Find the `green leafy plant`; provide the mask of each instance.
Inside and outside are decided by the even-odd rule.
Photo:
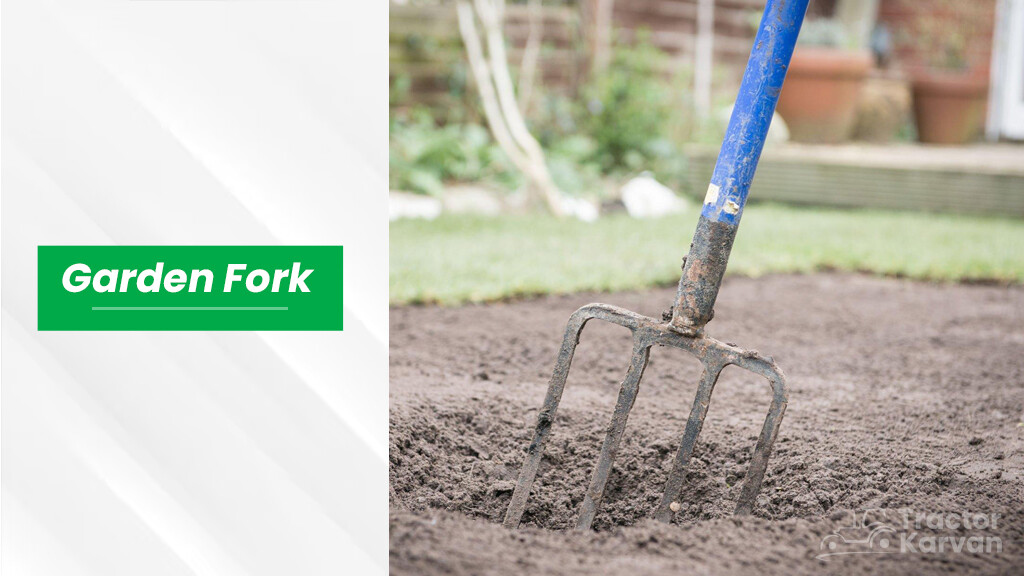
[[[505,155],[492,141],[486,128],[476,124],[451,124],[438,125],[429,112],[421,109],[412,113],[410,118],[393,118],[390,127],[389,158],[389,185],[393,189],[437,196],[441,194],[446,182],[486,182],[507,189],[519,186],[517,173]]]
[[[664,137],[667,132],[667,120],[674,112],[671,92],[666,81],[667,56],[647,41],[647,36],[642,33],[632,45],[619,44],[614,52],[612,60],[606,69],[597,73],[582,91],[584,108],[581,112],[580,127],[596,142],[595,159],[606,173],[621,170],[640,170],[651,155],[649,144]]]
[[[405,105],[408,101],[412,84],[411,79],[407,74],[398,74],[391,78],[389,82],[389,107],[392,109]]]
[[[605,178],[620,179],[642,172],[648,172],[671,187],[679,189],[685,182],[687,163],[678,143],[692,140],[709,129],[711,123],[697,118],[693,114],[690,90],[691,78],[689,69],[673,66],[669,56],[650,43],[648,34],[642,30],[632,43],[617,42],[608,67],[594,74],[582,90],[576,105],[578,133],[584,135],[592,145],[587,156],[576,156],[579,163],[593,166]]]
[[[547,149],[547,163],[553,179],[560,189],[564,192],[571,195],[601,195],[603,174],[599,165],[593,161],[597,144],[590,138],[584,135],[577,134],[552,142]]]
[[[623,179],[645,171],[674,189],[685,187],[687,163],[678,143],[695,140],[720,141],[720,131],[712,122],[695,119],[689,99],[690,78],[685,69],[670,74],[670,57],[652,45],[642,32],[633,43],[618,43],[607,68],[594,75],[575,98],[539,87],[527,123],[544,149],[547,167],[556,186],[566,194],[600,197],[617,188]],[[480,116],[466,113],[466,106],[453,106],[463,113],[425,108],[392,109],[390,140],[390,188],[431,195],[441,195],[446,184],[457,182],[483,182],[508,191],[522,186],[522,177],[483,127],[466,119]],[[401,95],[402,81],[394,82],[393,91]]]
[[[536,104],[532,108],[529,115],[526,119],[531,131],[536,137],[539,143],[546,149],[552,146],[558,141],[580,134],[579,120],[581,107],[578,101],[570,98],[563,93],[549,91],[540,86],[537,90]]]

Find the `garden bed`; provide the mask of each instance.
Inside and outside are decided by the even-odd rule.
[[[508,532],[500,525],[540,405],[566,319],[575,308],[590,301],[608,301],[655,317],[672,300],[673,290],[561,296],[467,307],[398,307],[391,311],[391,574],[653,573],[767,573],[934,572],[963,571],[1009,573],[1022,566],[1024,451],[1024,288],[933,284],[841,274],[726,279],[710,334],[772,354],[789,375],[790,403],[754,516],[737,519],[730,513],[770,396],[765,382],[736,368],[727,369],[720,380],[684,489],[683,506],[669,526],[649,519],[658,501],[693,398],[700,365],[680,351],[655,348],[591,534],[569,532],[587,484],[630,352],[628,331],[594,322],[585,330],[521,530]],[[922,527],[915,538],[975,536],[999,539],[1002,551],[968,552],[856,554],[817,559],[824,537],[851,524],[847,510],[881,509],[894,524],[901,508],[924,514],[999,514],[995,528],[947,530]]]

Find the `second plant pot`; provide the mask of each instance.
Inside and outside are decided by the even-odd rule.
[[[792,140],[800,142],[825,143],[837,143],[845,140],[850,136],[854,123],[857,104],[862,85],[872,65],[872,59],[870,53],[826,48],[799,48],[793,55],[777,108],[778,112],[786,122]]]
[[[912,82],[913,108],[919,139],[922,143],[941,144],[963,144],[976,139],[981,133],[984,123],[987,106],[988,82],[984,75],[931,72],[920,72],[914,75]]]

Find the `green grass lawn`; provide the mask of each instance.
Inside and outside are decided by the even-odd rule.
[[[390,225],[390,299],[392,304],[477,302],[517,296],[590,290],[605,291],[634,289],[675,284],[696,223],[697,209],[685,215],[653,220],[635,220],[622,213],[604,216],[594,224],[535,215],[494,218],[445,216],[434,221],[397,221]],[[761,204],[747,206],[727,273],[754,276],[779,272],[806,272],[828,269],[866,272],[930,280],[1024,282],[1024,220],[894,212],[811,209]]]

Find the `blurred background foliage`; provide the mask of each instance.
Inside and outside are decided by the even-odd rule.
[[[693,116],[689,85],[692,75],[683,67],[671,73],[669,57],[650,42],[648,33],[640,33],[631,41],[616,41],[609,66],[590,75],[575,98],[540,86],[534,104],[527,109],[526,122],[546,152],[548,166],[557,185],[568,194],[596,193],[615,185],[602,183],[605,178],[617,182],[646,171],[671,187],[685,186],[686,159],[679,148],[683,142],[720,140],[725,127],[708,119],[699,120]],[[449,78],[450,98],[467,104],[443,109],[408,103],[409,78],[398,75],[391,83],[390,188],[435,196],[441,193],[446,182],[482,182],[501,190],[512,191],[522,183],[503,152],[496,146],[485,125],[478,103],[463,97],[466,79],[464,71],[453,70]]]

